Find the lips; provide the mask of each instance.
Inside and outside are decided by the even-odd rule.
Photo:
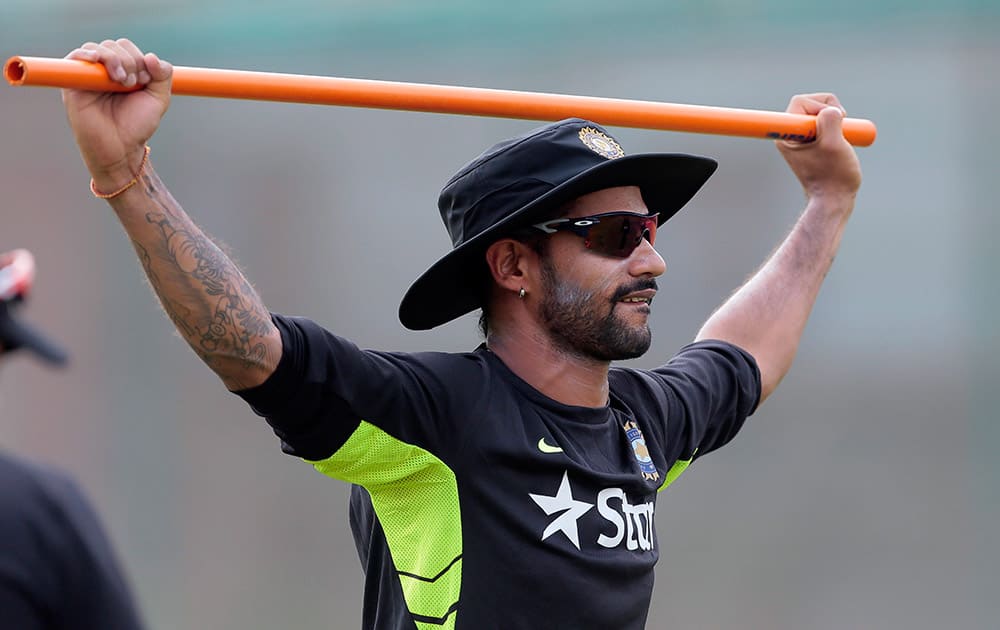
[[[621,298],[618,302],[630,304],[650,305],[656,293],[656,289],[648,289],[631,293],[630,293]]]

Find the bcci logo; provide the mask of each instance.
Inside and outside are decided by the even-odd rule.
[[[579,132],[579,136],[582,142],[589,148],[598,154],[608,159],[624,157],[625,153],[621,147],[615,140],[603,133],[591,127],[583,127]]]
[[[651,458],[642,433],[635,421],[630,421],[623,426],[626,436],[630,443],[641,472],[644,479],[655,481],[659,480],[659,474]]]

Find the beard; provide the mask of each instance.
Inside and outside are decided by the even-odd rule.
[[[560,278],[549,260],[545,258],[542,263],[542,276],[544,284],[544,293],[540,306],[540,314],[551,337],[559,348],[572,355],[604,362],[637,358],[645,353],[651,345],[651,332],[648,325],[634,326],[627,323],[616,313],[615,306],[620,298],[632,292],[648,288],[657,288],[654,279],[641,280],[627,287],[621,287],[607,300],[579,286]]]

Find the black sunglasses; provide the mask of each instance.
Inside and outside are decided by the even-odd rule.
[[[531,226],[547,234],[563,231],[571,232],[583,238],[585,247],[599,253],[615,257],[628,258],[641,243],[644,237],[650,244],[654,244],[658,222],[658,214],[642,215],[631,212],[617,211],[590,216],[554,219]]]

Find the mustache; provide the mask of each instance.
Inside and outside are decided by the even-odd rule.
[[[658,290],[658,285],[655,279],[651,278],[637,280],[636,282],[618,288],[612,296],[611,302],[615,303],[625,296],[635,292],[649,289]]]

